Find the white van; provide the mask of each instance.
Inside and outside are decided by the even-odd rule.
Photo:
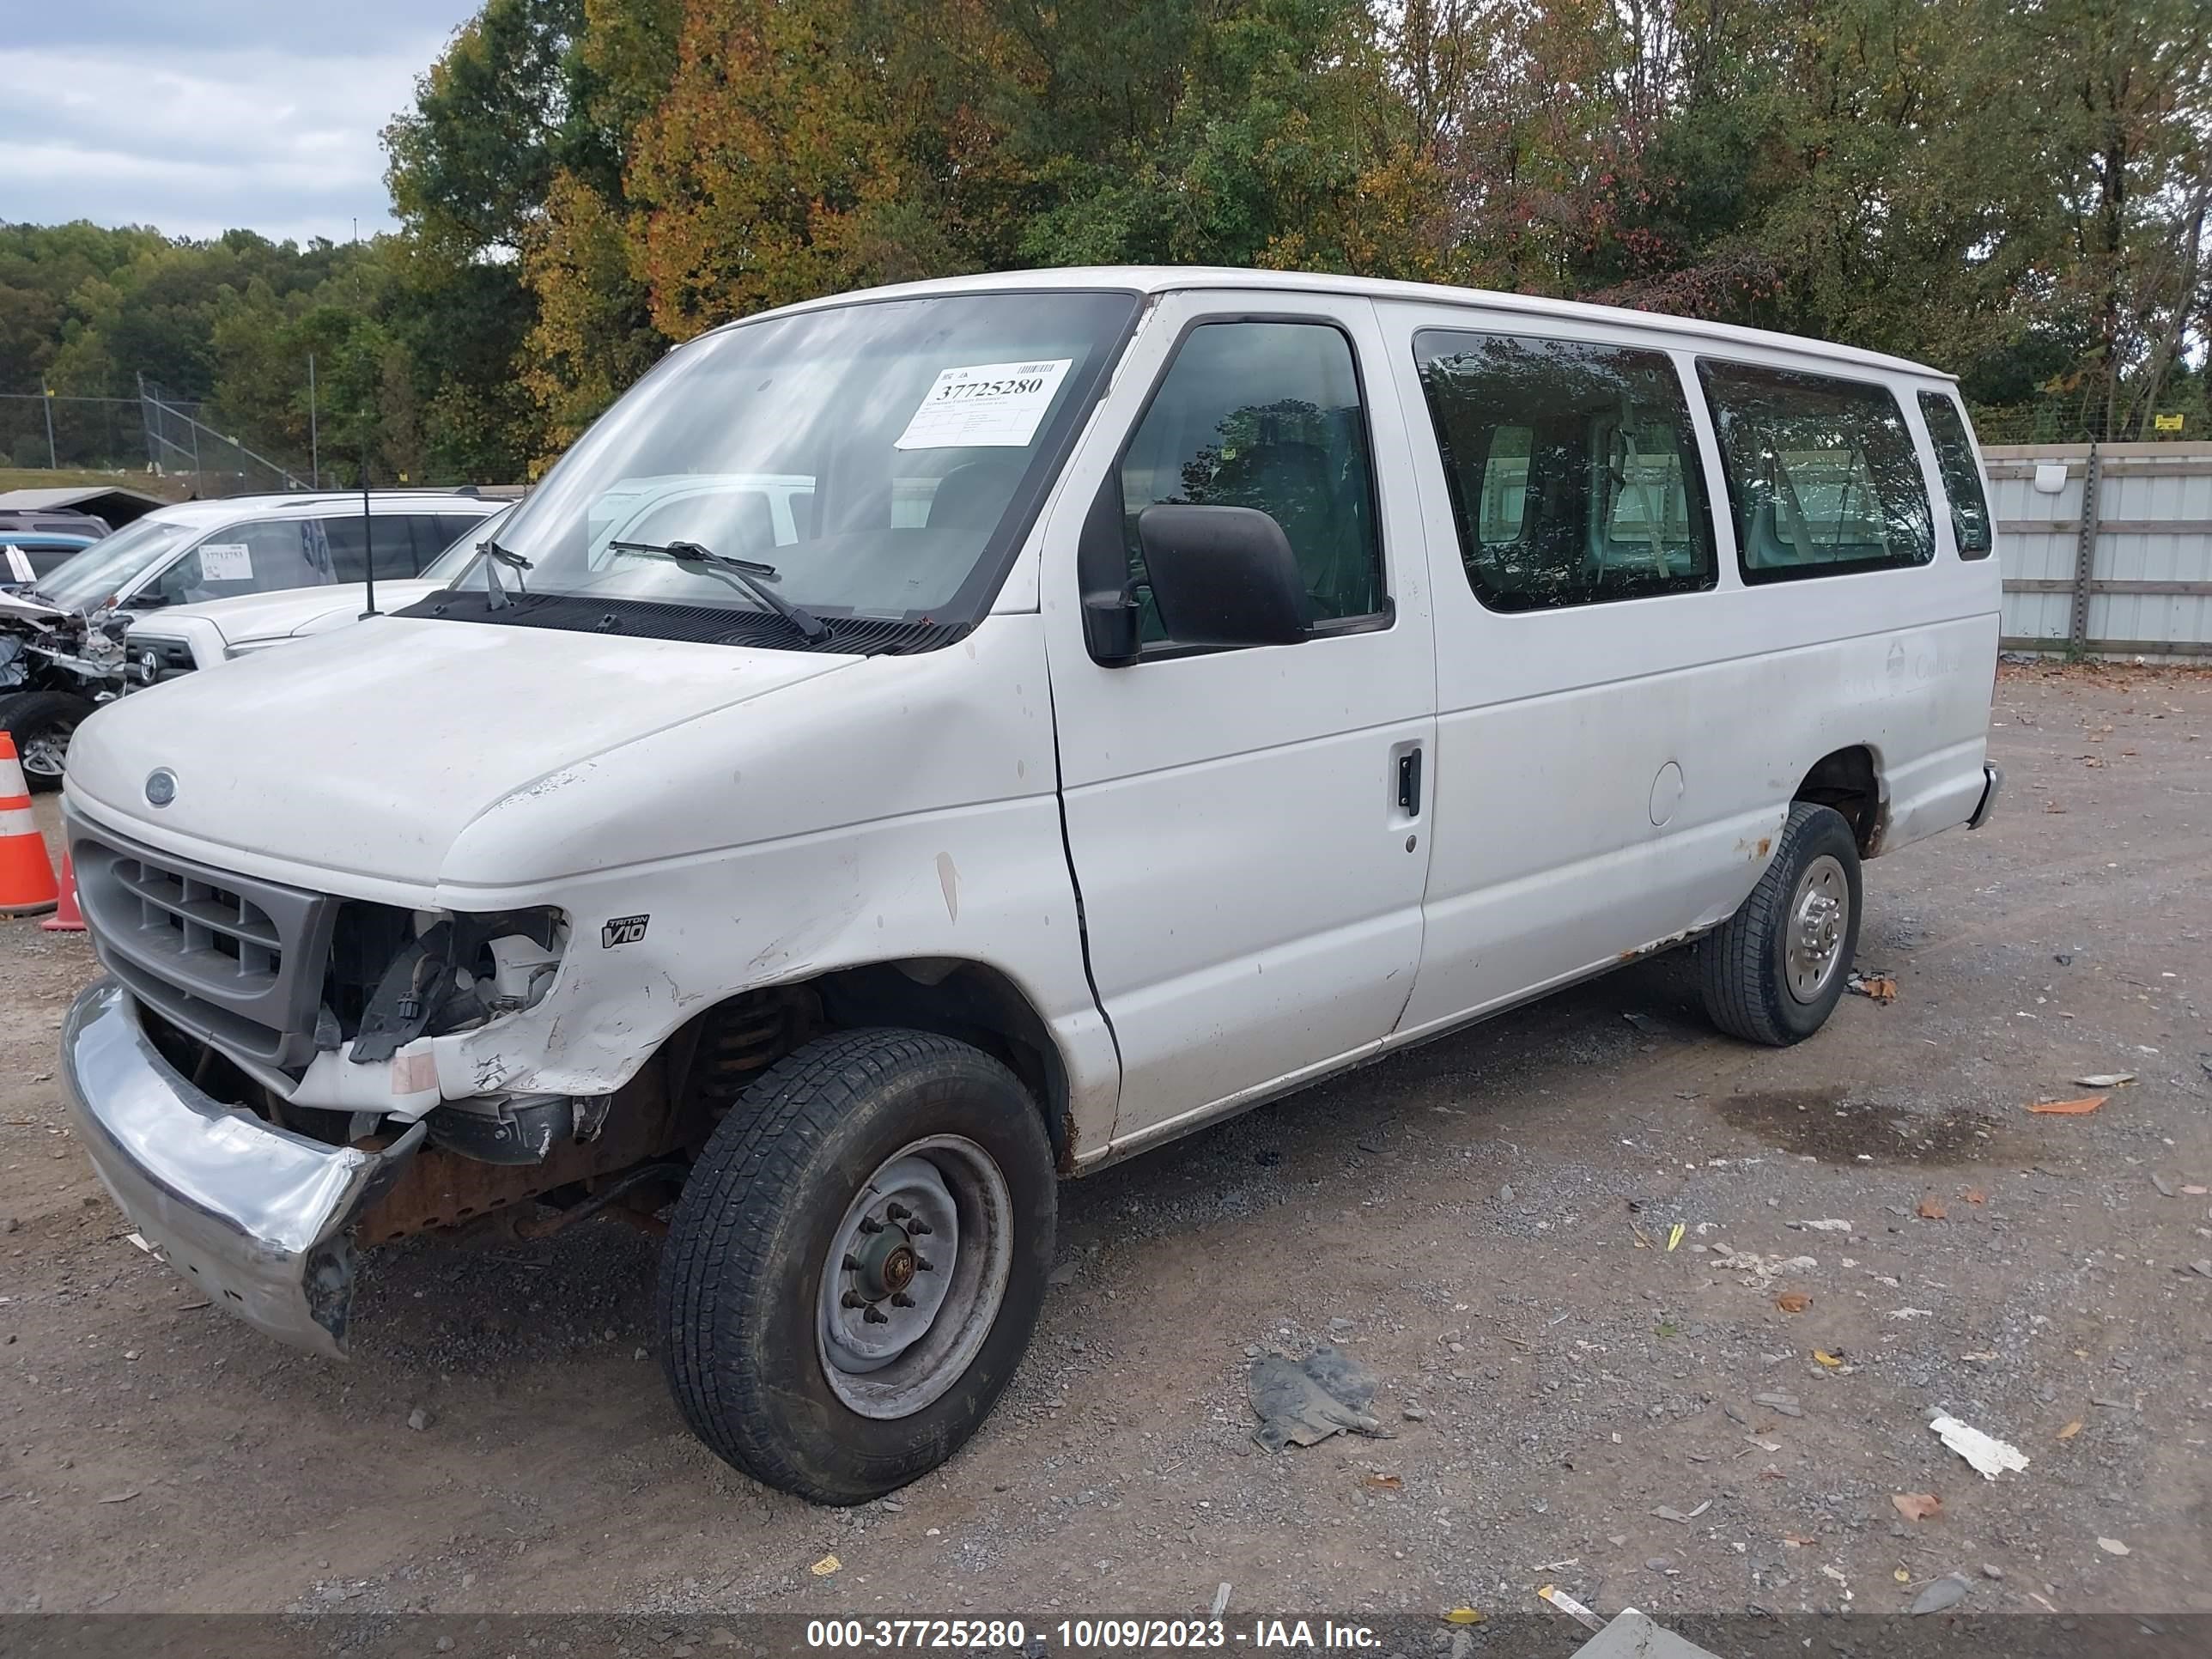
[[[1984,759],[2000,588],[1976,448],[1950,378],[1912,363],[1796,338],[1509,295],[1281,273],[1104,269],[958,279],[810,302],[722,328],[676,350],[596,424],[502,526],[477,586],[105,708],[83,726],[68,765],[69,837],[105,980],[72,1010],[64,1056],[80,1133],[131,1223],[225,1307],[275,1335],[329,1353],[346,1344],[356,1247],[536,1200],[524,1230],[676,1202],[658,1299],[665,1375],[690,1425],[736,1467],[818,1501],[855,1502],[912,1480],[974,1432],[1019,1363],[1053,1261],[1056,1182],[1645,953],[1693,940],[1712,1017],[1729,1033],[1772,1045],[1811,1036],[1837,1003],[1860,927],[1862,861],[1988,814],[1999,780]]]

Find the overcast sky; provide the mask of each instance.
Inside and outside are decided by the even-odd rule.
[[[413,83],[481,0],[0,0],[0,221],[151,224],[169,234],[206,238],[234,227],[254,229],[275,239],[346,238],[391,228],[379,131],[411,98]]]

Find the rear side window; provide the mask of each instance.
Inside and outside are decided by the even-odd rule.
[[[427,549],[436,539],[434,521],[428,516],[378,514],[366,522],[361,514],[353,514],[316,520],[334,581],[360,583],[368,578],[368,552],[373,545],[375,576],[380,580],[413,578],[434,554]]]
[[[1924,391],[1918,393],[1919,404],[1933,444],[1940,477],[1951,512],[1956,544],[1962,560],[1985,557],[1993,550],[1993,528],[1984,484],[1964,417],[1954,400],[1943,393]]]
[[[1747,584],[1927,564],[1934,554],[1932,517],[1919,463],[1895,396],[1881,385],[1701,359],[1699,369],[1719,438],[1743,576]]]
[[[1145,580],[1135,520],[1146,507],[1160,502],[1238,506],[1267,512],[1279,523],[1294,553],[1316,623],[1371,617],[1383,610],[1384,597],[1367,429],[1351,343],[1343,332],[1326,323],[1243,321],[1202,325],[1191,330],[1130,442],[1121,471],[1127,549],[1143,606],[1146,638],[1161,637]]]
[[[1452,495],[1464,566],[1475,596],[1489,608],[1513,612],[1695,591],[1715,585],[1715,551],[1687,402],[1672,361],[1659,352],[1598,344],[1445,331],[1422,331],[1415,338],[1416,358]]]

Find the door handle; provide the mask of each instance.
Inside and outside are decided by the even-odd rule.
[[[1398,805],[1408,817],[1417,817],[1421,811],[1423,751],[1419,746],[1414,746],[1400,756],[1398,765]]]

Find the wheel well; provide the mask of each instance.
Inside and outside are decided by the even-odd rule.
[[[707,1103],[710,1111],[725,1109],[751,1074],[823,1031],[882,1026],[931,1031],[970,1043],[1008,1066],[1038,1103],[1056,1160],[1064,1170],[1073,1166],[1072,1135],[1067,1121],[1068,1087],[1065,1069],[1047,1025],[1012,980],[994,968],[956,958],[916,958],[839,969],[805,982],[744,992],[725,1000],[684,1028],[696,1034],[688,1049],[671,1054],[684,1073],[693,1072],[696,1052],[701,1081],[719,1097]]]
[[[1879,854],[1887,823],[1886,795],[1871,750],[1863,745],[1855,745],[1827,754],[1809,770],[1791,799],[1828,805],[1841,813],[1850,825],[1862,857],[1871,858]]]

